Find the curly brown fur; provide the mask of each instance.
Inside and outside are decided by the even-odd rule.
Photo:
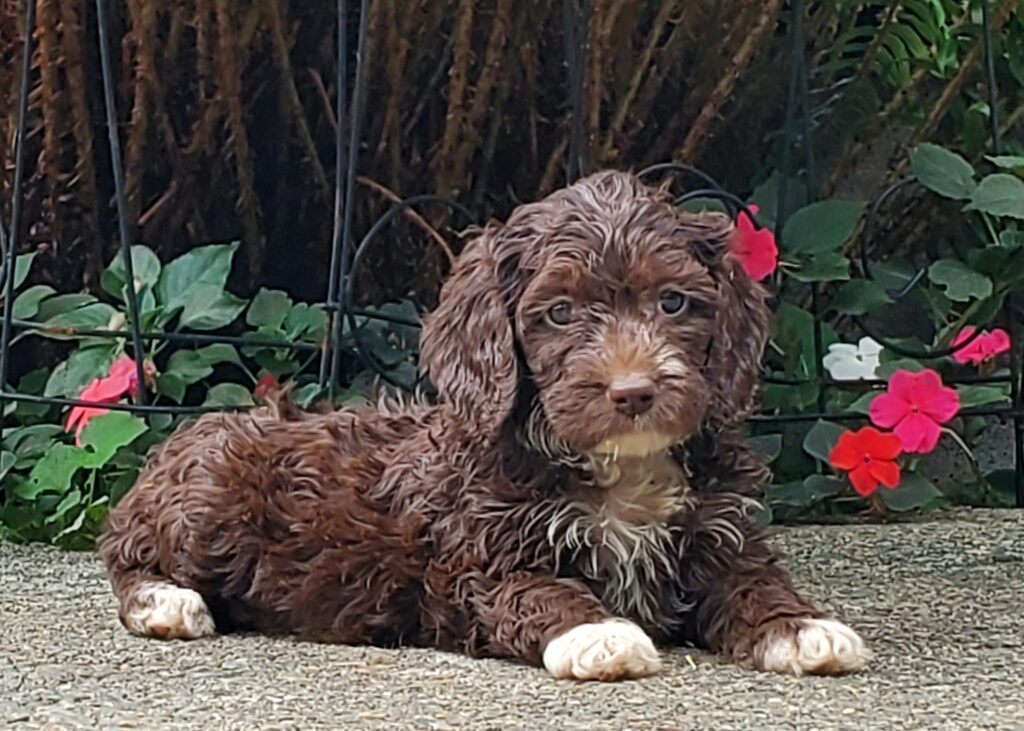
[[[177,433],[155,453],[134,487],[112,511],[100,545],[126,625],[137,634],[194,637],[213,632],[207,606],[219,630],[241,627],[343,643],[414,644],[544,664],[559,677],[612,679],[654,673],[658,660],[649,639],[702,644],[754,667],[795,672],[836,672],[858,668],[866,655],[852,631],[824,620],[796,591],[750,512],[767,471],[746,448],[737,426],[752,407],[760,357],[767,337],[766,293],[726,253],[733,225],[723,214],[681,214],[665,194],[624,173],[604,172],[515,211],[504,225],[490,224],[467,246],[422,333],[422,362],[439,395],[436,405],[417,397],[313,415],[280,403],[246,414],[208,414]]]

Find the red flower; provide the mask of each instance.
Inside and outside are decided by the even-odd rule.
[[[869,410],[871,421],[878,426],[885,428],[896,427],[892,430],[901,441],[904,451],[923,454],[932,451],[938,442],[941,432],[940,425],[955,417],[960,407],[958,395],[954,389],[943,386],[940,376],[933,370],[927,369],[917,373],[898,369],[889,380],[887,393],[879,395],[871,402]]]
[[[256,397],[265,399],[271,390],[276,389],[279,385],[277,378],[272,374],[267,374],[261,376],[254,388],[253,393]]]
[[[900,467],[894,460],[899,456],[902,450],[899,438],[892,434],[880,432],[873,427],[865,426],[856,432],[847,431],[842,434],[838,442],[828,455],[830,464],[834,467],[848,472],[850,481],[857,493],[865,497],[873,493],[880,484],[890,489],[895,488],[900,482]]]
[[[737,259],[748,276],[761,282],[776,270],[778,263],[778,249],[774,235],[768,228],[756,229],[752,219],[742,210],[738,216],[735,232],[729,242],[729,252]],[[755,214],[759,211],[757,205],[748,205],[749,210]]]
[[[1011,343],[1009,335],[1005,330],[998,328],[988,332],[984,332],[964,347],[955,351],[952,358],[961,364],[971,363],[978,365],[993,359],[998,355],[1009,350]],[[953,341],[951,346],[956,347],[973,336],[976,331],[975,327],[969,326],[962,329]]]
[[[126,393],[136,397],[138,390],[138,381],[135,361],[129,357],[123,356],[113,363],[107,376],[103,378],[96,378],[82,391],[79,397],[82,400],[97,403],[117,403]],[[92,418],[108,413],[107,408],[88,406],[73,406],[69,412],[65,432],[74,429],[76,445],[81,446],[80,434]]]

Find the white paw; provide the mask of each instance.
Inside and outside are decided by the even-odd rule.
[[[769,671],[792,674],[799,676],[804,674],[835,675],[861,670],[872,656],[856,632],[841,622],[825,619],[806,619],[798,621],[796,631],[791,630],[770,634],[761,643],[762,668]]]
[[[544,650],[543,661],[549,672],[557,678],[566,679],[607,681],[648,676],[657,673],[661,667],[660,657],[652,641],[642,629],[633,623],[623,619],[611,619],[603,622],[578,625],[552,640]]]
[[[127,609],[122,620],[129,631],[140,636],[151,636],[166,639],[192,639],[215,634],[214,621],[203,599],[197,592],[167,583],[146,583],[140,585],[127,603]]]

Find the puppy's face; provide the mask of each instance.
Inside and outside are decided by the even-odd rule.
[[[466,247],[443,290],[439,307],[425,323],[420,357],[442,398],[460,418],[469,437],[488,444],[499,438],[513,413],[524,419],[528,440],[595,456],[644,456],[686,439],[707,423],[726,424],[740,420],[750,408],[767,331],[766,292],[728,256],[726,243],[735,230],[725,214],[689,214],[678,211],[664,191],[645,186],[634,175],[603,171],[536,202],[518,207],[503,226],[491,224]]]
[[[706,377],[720,296],[716,280],[681,235],[678,217],[667,205],[641,200],[619,208],[597,199],[556,223],[545,240],[525,251],[519,263],[525,279],[515,310],[515,332],[553,437],[580,453],[629,457],[661,451],[694,433],[705,420],[713,387]]]

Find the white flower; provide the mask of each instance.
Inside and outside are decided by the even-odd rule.
[[[868,380],[876,378],[876,372],[880,362],[879,357],[883,346],[876,341],[869,337],[863,337],[856,346],[851,344],[843,343],[834,343],[829,346],[829,351],[823,358],[822,364],[834,380],[841,381]]]

